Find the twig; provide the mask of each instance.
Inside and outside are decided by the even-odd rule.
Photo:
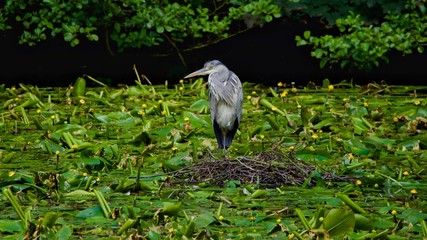
[[[141,83],[141,81],[140,76],[138,72],[135,63],[133,66],[133,70],[134,70],[136,75],[139,82]],[[152,85],[151,81],[145,76],[147,75],[142,74],[141,75],[145,81],[146,80],[149,84],[150,85]]]

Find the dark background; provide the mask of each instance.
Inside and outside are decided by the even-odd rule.
[[[383,80],[392,85],[422,85],[426,83],[427,75],[427,54],[415,54],[403,56],[399,53],[393,53],[389,55],[390,63],[381,63],[380,67],[369,72],[341,70],[339,67],[320,69],[318,60],[310,57],[310,47],[297,47],[294,39],[296,35],[302,35],[305,30],[311,30],[314,36],[334,31],[325,29],[315,23],[299,23],[280,20],[248,31],[204,48],[181,52],[187,65],[183,64],[177,54],[170,54],[165,56],[165,48],[137,49],[112,56],[102,42],[83,42],[75,48],[71,47],[61,39],[45,41],[34,47],[27,46],[18,44],[18,35],[11,31],[4,32],[0,39],[0,51],[4,57],[1,65],[0,82],[9,85],[16,85],[22,83],[40,86],[67,86],[74,83],[76,78],[87,74],[112,86],[119,84],[134,84],[136,77],[132,67],[135,64],[140,74],[144,74],[155,84],[163,84],[166,79],[173,84],[187,74],[202,67],[205,61],[216,59],[220,60],[238,75],[242,81],[261,83],[267,85],[275,85],[280,81],[286,83],[294,82],[298,85],[304,85],[310,81],[321,84],[323,79],[327,78],[333,83],[347,80],[362,85]]]

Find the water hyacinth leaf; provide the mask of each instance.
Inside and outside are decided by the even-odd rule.
[[[183,166],[187,165],[188,161],[184,160],[186,157],[190,156],[189,153],[189,151],[183,151],[185,152],[180,152],[176,155],[171,158],[165,162],[165,167],[168,169],[173,170],[177,170],[181,168]]]
[[[315,150],[309,149],[305,149],[301,150],[298,150],[296,154],[299,159],[306,161],[312,160],[323,161],[330,159],[331,159],[331,156],[329,152],[325,150],[319,149],[313,149]]]
[[[380,218],[375,218],[375,219],[372,225],[374,229],[389,229],[395,227],[395,224],[392,219]]]
[[[118,235],[120,236],[121,235],[128,230],[133,227],[136,222],[137,221],[133,219],[129,219],[124,223],[123,224],[118,231],[117,234]]]
[[[344,146],[347,152],[348,151],[358,155],[369,155],[371,152],[371,150],[365,146],[365,144],[359,139],[354,137],[346,141],[343,141]]]
[[[6,163],[10,163],[14,157],[16,153],[17,152],[11,151],[13,152],[3,153],[1,155],[1,162]]]
[[[168,127],[164,127],[164,128],[159,129],[151,132],[151,134],[161,136],[167,136],[171,134],[171,132],[172,128]]]
[[[98,113],[94,113],[95,118],[99,121],[103,123],[107,123],[106,124],[111,122],[114,119],[112,119],[106,115],[105,115]]]
[[[163,202],[163,206],[164,207],[160,208],[160,212],[165,215],[172,216],[177,216],[180,211],[182,203],[180,202],[176,203],[172,202]]]
[[[427,214],[424,213],[420,211],[415,210],[411,208],[410,208],[408,209],[407,209],[400,214],[399,215],[400,218],[404,219],[408,222],[414,224],[416,224],[423,220],[426,220],[427,218]]]
[[[331,118],[327,118],[329,119],[325,119],[319,122],[312,127],[316,130],[321,129],[322,129],[328,126],[330,126],[336,124],[335,120]]]
[[[85,209],[77,213],[76,216],[78,218],[102,218],[104,217],[104,213],[101,207],[102,206],[94,206]]]
[[[268,194],[268,191],[263,189],[259,189],[255,191],[249,196],[254,199],[256,198],[260,198]]]
[[[208,226],[214,222],[216,221],[212,213],[204,213],[197,215],[194,220],[195,224],[197,228],[204,228]]]
[[[49,212],[44,215],[43,220],[41,225],[48,228],[53,228],[59,216],[57,213],[51,212]]]
[[[354,229],[355,223],[355,217],[353,212],[348,210],[342,209],[333,209],[328,212],[328,213],[325,218],[322,225],[322,228],[328,232],[329,236],[334,237],[340,236],[352,231]]]
[[[148,235],[148,239],[151,240],[161,240],[163,239],[161,233],[158,232],[158,228],[157,230],[155,227],[151,227],[153,228],[150,228],[150,230],[147,235]]]
[[[355,229],[358,230],[371,230],[372,228],[372,221],[371,219],[360,214],[355,214]]]
[[[185,118],[188,117],[193,127],[198,128],[205,127],[209,126],[208,122],[203,119],[199,118],[196,114],[193,113],[188,111],[184,111],[183,113],[183,117]]]
[[[5,232],[11,233],[14,232],[20,232],[24,230],[24,226],[23,226],[21,221],[15,220],[11,220],[3,219],[1,220],[0,221],[0,232],[6,233]]]
[[[61,240],[66,240],[71,238],[73,232],[73,228],[71,226],[63,225],[58,231],[55,236],[56,239]]]
[[[201,114],[202,113],[208,113],[209,107],[209,102],[205,99],[201,99],[195,102],[190,106],[190,110],[195,111],[196,111]]]
[[[367,120],[362,117],[354,117],[351,119],[354,127],[354,130],[355,134],[361,135],[362,134],[369,131],[370,130],[372,126]]]
[[[420,145],[420,141],[418,140],[409,140],[402,142],[398,144],[399,149],[402,151],[415,150],[419,150],[420,148],[419,143]]]
[[[188,224],[186,226],[183,234],[187,237],[190,237],[194,234],[195,230],[195,222],[192,220],[190,220]]]
[[[74,97],[75,97],[79,98],[84,96],[85,95],[86,87],[86,80],[84,78],[80,77],[76,79],[76,81],[73,88],[73,93]]]
[[[397,141],[393,139],[383,138],[381,138],[375,135],[370,135],[364,139],[364,142],[377,146],[380,145],[390,145],[395,143]]]
[[[339,193],[336,195],[349,207],[353,210],[353,212],[362,214],[366,214],[366,211],[353,201],[349,198],[350,197],[345,194]]]

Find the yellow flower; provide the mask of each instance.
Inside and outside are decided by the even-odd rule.
[[[75,144],[70,147],[73,149],[77,149],[79,147]]]
[[[179,149],[175,146],[173,147],[172,148],[173,151],[175,151]]]
[[[288,149],[290,150],[294,150],[295,148],[296,147],[292,145],[291,147],[290,145]]]
[[[254,221],[256,218],[253,216],[251,216],[250,219],[250,221]]]
[[[363,102],[363,106],[366,107],[368,106],[368,104],[365,100],[365,102]]]
[[[278,87],[282,87],[283,85],[283,83],[282,82],[278,82],[277,86],[278,84]]]
[[[288,92],[289,91],[285,90],[280,94],[280,98],[281,96],[282,98],[287,96]]]
[[[10,171],[8,174],[9,177],[11,177],[15,175],[17,173],[14,171]]]
[[[355,184],[359,186],[360,184],[361,186],[362,182],[361,180],[356,180],[356,183]]]
[[[183,83],[184,83],[184,80],[182,79],[178,82]]]
[[[83,173],[84,178],[85,177],[88,176],[88,173],[84,172],[86,173]]]
[[[142,108],[147,108],[148,106],[146,104],[142,104]]]
[[[405,170],[404,172],[403,170],[403,175],[408,176],[409,174],[409,172]]]
[[[311,136],[314,140],[318,139],[318,135],[316,134],[312,134],[312,136]]]
[[[293,87],[292,86],[291,91],[292,93],[296,93],[297,92],[297,88]]]
[[[419,100],[415,100],[414,105],[420,105],[420,101]]]
[[[100,177],[96,177],[98,178],[95,180],[99,182],[100,181]]]
[[[218,218],[219,221],[222,221],[224,218],[221,214]]]
[[[329,86],[328,84],[328,90],[330,91],[334,90],[334,85],[330,84]]]
[[[179,86],[179,91],[183,91],[184,89],[185,88],[181,86],[180,88]]]
[[[53,115],[49,118],[54,119],[55,119],[55,115]]]
[[[253,96],[249,95],[246,97],[248,101],[249,100],[252,98],[252,97]]]
[[[279,218],[277,219],[276,220],[277,223],[281,223],[281,219]]]
[[[394,117],[393,120],[393,122],[398,122],[399,119],[396,117]]]
[[[144,115],[144,111],[143,110],[139,110],[138,113],[140,115]]]
[[[266,138],[265,137],[265,136],[261,134],[260,137],[262,139]]]
[[[184,117],[184,121],[188,122],[190,120],[189,117]]]
[[[85,100],[83,99],[81,99],[79,100],[80,104],[85,104]]]
[[[396,210],[392,210],[391,213],[392,215],[396,215],[397,213],[397,211]]]
[[[165,111],[164,109],[161,113],[162,115],[166,115],[167,113],[166,109]]]
[[[37,109],[37,113],[39,114],[43,111],[41,109]]]
[[[413,189],[409,192],[412,194],[417,194],[417,190],[415,189]]]
[[[163,103],[163,100],[161,99],[159,100],[158,101],[159,104]]]
[[[54,153],[57,155],[61,154],[60,153],[60,151],[58,150]]]
[[[349,153],[348,156],[349,159],[354,159],[354,155],[351,153]]]
[[[256,91],[251,91],[253,92],[250,94],[255,95],[257,94]]]

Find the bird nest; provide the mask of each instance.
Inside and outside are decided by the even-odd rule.
[[[284,185],[291,186],[300,186],[304,184],[309,186],[316,185],[317,181],[335,182],[344,180],[344,178],[338,176],[331,172],[325,171],[313,166],[306,162],[300,160],[291,152],[284,154],[280,152],[262,152],[253,158],[245,157],[238,157],[235,159],[226,158],[222,159],[216,159],[210,154],[206,155],[199,163],[188,167],[183,171],[174,176],[182,179],[186,179],[185,182],[192,184],[204,182],[217,186],[221,186],[230,181],[240,181],[240,183],[254,183],[271,186],[280,186]]]

